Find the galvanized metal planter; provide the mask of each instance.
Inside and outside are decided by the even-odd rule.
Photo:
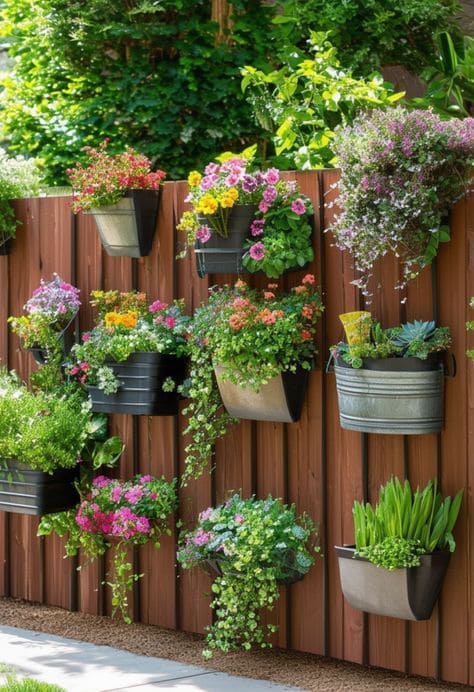
[[[133,354],[124,362],[106,361],[105,365],[111,368],[121,383],[119,390],[114,394],[106,394],[96,386],[87,386],[92,402],[92,410],[96,412],[129,414],[136,415],[176,415],[178,411],[178,403],[180,398],[176,391],[170,392],[163,391],[163,384],[167,378],[172,378],[177,385],[183,382],[186,372],[186,360],[172,355],[153,353],[142,352]]]
[[[148,190],[129,190],[124,193],[124,197],[115,204],[98,208],[93,208],[90,212],[94,217],[103,247],[110,256],[120,256],[139,257],[148,255],[152,247],[156,227],[160,196],[160,190]]]
[[[45,514],[64,511],[73,507],[79,502],[79,495],[74,484],[78,477],[78,469],[57,469],[51,474],[29,469],[15,460],[3,460],[0,470],[0,511],[20,513],[39,516]]]
[[[227,411],[235,417],[253,420],[281,422],[291,423],[299,420],[301,413],[306,393],[308,378],[308,371],[301,369],[294,373],[286,372],[272,379],[257,392],[250,388],[244,388],[234,384],[222,378],[225,368],[216,364],[214,368],[221,397]]]
[[[423,361],[417,358],[390,358],[386,359],[365,359],[363,368],[358,369],[336,364],[335,370],[341,428],[370,433],[399,434],[423,434],[439,432],[443,425],[443,390],[444,378],[443,369],[438,360]]]
[[[421,563],[419,567],[401,568],[392,571],[376,566],[364,558],[354,557],[355,546],[334,546],[338,559],[342,591],[347,602],[354,608],[366,612],[409,620],[425,620],[429,619],[442,587],[443,580],[449,564],[450,556],[449,551],[437,551],[421,556]]]
[[[235,205],[229,216],[228,225],[228,236],[224,238],[214,233],[206,244],[196,240],[195,252],[197,273],[202,279],[206,274],[235,273],[240,274],[243,270],[242,264],[243,246],[248,236],[250,227],[257,207],[253,204],[246,205]],[[206,215],[198,215],[199,223],[212,227]]]

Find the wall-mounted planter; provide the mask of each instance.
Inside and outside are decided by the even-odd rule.
[[[120,256],[139,257],[148,255],[151,250],[155,233],[160,199],[160,190],[148,190],[130,190],[126,191],[123,198],[113,205],[97,208],[92,208],[90,212],[94,217],[103,247],[110,256]]]
[[[242,263],[243,249],[257,207],[253,204],[246,205],[235,205],[230,212],[228,222],[228,235],[225,239],[214,232],[208,242],[202,243],[196,240],[195,252],[197,273],[202,279],[206,274],[235,273],[240,274],[243,270]],[[204,215],[197,215],[200,225],[207,225],[212,228],[208,218]]]
[[[79,496],[74,483],[78,478],[78,469],[57,469],[51,474],[29,469],[15,460],[3,460],[0,470],[0,511],[12,512],[37,516],[50,513],[64,511],[73,507],[79,502]]]
[[[419,567],[401,568],[392,571],[376,566],[364,558],[354,557],[355,546],[335,546],[338,559],[342,591],[346,600],[353,608],[370,613],[410,620],[424,620],[429,619],[442,587],[443,580],[448,567],[450,556],[449,551],[437,551],[421,556],[421,563]]]
[[[438,358],[430,359],[424,361],[417,358],[400,358],[372,359],[366,358],[361,369],[349,367],[340,363],[335,365],[337,392],[341,427],[351,430],[370,433],[401,434],[423,434],[439,432],[443,425],[443,388],[444,374]]]
[[[69,326],[75,318],[72,318],[71,322],[68,325],[62,332],[58,332],[58,336],[64,356],[68,355],[74,343],[75,343],[74,332],[69,330]],[[44,365],[48,360],[48,352],[45,348],[35,347],[25,349],[31,353],[35,361],[40,365]]]
[[[293,568],[288,568],[285,577],[276,580],[280,585],[290,585],[296,583],[304,578],[305,574]],[[201,567],[210,577],[221,576],[223,573],[220,560],[207,560],[206,562],[201,564]]]
[[[172,355],[143,352],[133,354],[124,362],[107,361],[103,364],[112,369],[121,384],[119,390],[114,394],[106,394],[96,386],[89,386],[88,390],[92,401],[92,410],[96,412],[129,414],[136,415],[177,415],[180,398],[176,391],[170,392],[163,391],[163,385],[167,378],[172,378],[177,385],[182,383],[186,374],[186,360]]]
[[[296,373],[286,372],[273,378],[257,392],[250,388],[244,388],[234,384],[228,380],[222,378],[225,368],[215,364],[215,371],[220,394],[225,407],[228,413],[238,418],[265,421],[284,422],[289,423],[298,421],[300,417],[306,393],[308,378],[308,370],[299,369]]]
[[[6,256],[10,254],[11,250],[11,238],[9,238],[5,240],[0,242],[0,256]]]

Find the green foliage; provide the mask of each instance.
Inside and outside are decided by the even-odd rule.
[[[323,309],[320,298],[314,287],[315,277],[309,273],[303,279],[301,285],[293,288],[291,293],[278,296],[273,292],[274,284],[270,285],[268,290],[259,291],[252,289],[243,281],[238,281],[234,287],[226,286],[212,290],[208,304],[201,307],[195,312],[190,343],[190,383],[185,393],[190,399],[184,414],[188,416],[188,424],[184,432],[192,437],[186,448],[185,472],[182,479],[185,484],[190,477],[199,477],[211,457],[214,443],[225,431],[232,419],[223,409],[214,374],[213,364],[224,366],[224,372],[219,376],[241,387],[250,387],[256,391],[273,377],[283,372],[294,372],[299,367],[310,370],[316,352],[314,340],[317,321]]]
[[[276,626],[261,624],[260,608],[272,609],[279,595],[277,582],[302,577],[315,562],[314,554],[319,552],[316,527],[307,514],[297,517],[295,505],[286,505],[280,500],[269,496],[264,500],[258,500],[254,497],[243,499],[238,495],[234,495],[225,503],[215,508],[210,507],[200,513],[198,524],[194,530],[182,533],[177,558],[184,568],[217,564],[219,573],[212,587],[212,606],[216,615],[216,622],[208,629],[207,642],[211,651],[216,648],[226,652],[239,648],[248,650],[254,646],[264,648],[272,645],[267,640],[268,635],[276,631]],[[203,654],[207,659],[213,652],[204,650]]]
[[[441,32],[437,38],[437,58],[434,65],[426,69],[421,76],[427,84],[427,89],[424,97],[412,99],[412,103],[418,107],[431,107],[443,117],[469,117],[474,101],[474,39],[469,36],[465,36],[458,40],[447,32]]]
[[[41,392],[32,393],[12,375],[4,371],[0,375],[0,459],[12,458],[32,469],[50,472],[57,468],[68,468],[76,465],[87,438],[87,426],[90,415],[90,406],[78,392],[68,395],[55,392],[54,394]]]
[[[14,210],[9,201],[16,198],[27,197],[37,194],[39,189],[39,173],[36,161],[19,156],[11,157],[4,150],[0,148],[0,244],[15,236],[17,226],[20,222],[16,219]]]
[[[410,484],[407,479],[402,485],[399,479],[393,477],[380,489],[378,503],[373,508],[370,503],[362,504],[356,501],[353,507],[356,553],[387,569],[394,569],[405,566],[416,566],[420,564],[419,555],[447,548],[453,553],[456,545],[452,534],[461,506],[463,490],[459,491],[454,498],[448,497],[444,499],[437,490],[437,482],[432,480],[421,490],[412,491]]]
[[[63,688],[56,685],[47,683],[31,678],[18,679],[15,675],[8,675],[5,684],[0,685],[0,690],[6,692],[66,692]]]
[[[236,0],[232,5],[231,28],[222,41],[217,41],[218,25],[210,19],[211,7],[209,0],[115,0],[70,1],[66,3],[56,0],[5,0],[2,33],[15,60],[14,72],[4,78],[1,115],[2,133],[12,151],[41,157],[45,164],[48,184],[65,184],[65,171],[77,160],[84,160],[83,145],[97,146],[107,136],[114,144],[116,154],[126,145],[134,147],[168,172],[170,179],[182,178],[188,169],[200,166],[224,149],[238,150],[256,138],[256,129],[239,87],[238,68],[246,63],[261,64],[273,43],[278,27],[272,32],[270,21],[276,9],[266,3],[249,0]]]
[[[466,322],[466,326],[467,330],[474,330],[474,320],[471,320]],[[466,351],[466,355],[470,358],[474,360],[474,349],[469,349]],[[470,300],[469,304],[470,308],[474,308],[474,295]]]
[[[342,67],[336,55],[336,50],[323,32],[311,32],[310,47],[312,55],[308,56],[299,52],[289,54],[281,68],[271,71],[248,66],[242,69],[242,88],[253,108],[256,119],[273,143],[276,156],[270,156],[272,163],[282,169],[309,169],[331,167],[336,163],[332,143],[336,126],[350,124],[360,109],[387,108],[400,99],[404,94],[394,94],[391,86],[385,83],[381,75],[375,74],[366,79],[353,77],[351,71]]]
[[[343,65],[352,67],[355,73],[367,75],[387,64],[403,64],[412,72],[417,73],[429,64],[430,57],[434,50],[433,34],[443,30],[459,31],[454,18],[460,8],[458,0],[369,0],[293,0],[283,3],[283,15],[275,19],[286,32],[288,42],[297,42],[300,36],[305,35],[308,27],[330,32],[331,40],[337,49]]]
[[[340,342],[330,348],[333,357],[340,358],[354,368],[363,368],[363,358],[415,357],[425,361],[430,354],[447,350],[450,346],[452,341],[449,327],[436,327],[434,321],[424,322],[419,320],[396,327],[383,329],[378,321],[372,320],[369,340],[349,344]]]

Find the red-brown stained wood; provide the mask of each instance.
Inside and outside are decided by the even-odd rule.
[[[286,290],[297,284],[306,272],[315,272],[318,281],[324,268],[323,301],[327,308],[318,333],[318,369],[312,373],[301,421],[290,425],[241,421],[216,445],[214,476],[207,473],[180,490],[179,517],[192,527],[200,510],[223,500],[231,489],[263,497],[270,493],[296,503],[298,512],[306,511],[318,522],[325,554],[302,582],[282,591],[282,598],[268,621],[280,623],[280,632],[274,641],[280,645],[430,676],[438,674],[437,634],[439,625],[441,678],[455,682],[473,683],[474,657],[472,602],[474,597],[469,556],[474,554],[474,512],[471,495],[466,491],[462,512],[456,531],[457,549],[448,572],[440,605],[429,622],[411,623],[369,615],[368,632],[364,634],[364,616],[343,602],[333,544],[353,542],[352,503],[364,495],[360,434],[340,429],[334,375],[319,369],[325,363],[328,346],[343,338],[338,314],[360,308],[358,291],[351,283],[354,273],[350,257],[333,247],[331,233],[324,234],[320,257],[318,176],[322,176],[326,203],[335,196],[331,186],[337,179],[337,171],[297,173],[302,191],[313,199],[316,213],[315,262],[299,271],[289,273],[279,282]],[[23,304],[41,279],[56,271],[68,280],[76,274],[76,283],[82,290],[81,329],[89,328],[94,320],[86,299],[94,288],[132,288],[132,260],[107,257],[102,251],[92,217],[79,215],[77,222],[75,267],[71,264],[70,217],[64,198],[19,201],[14,205],[25,226],[19,229],[10,258],[0,258],[0,291],[5,294],[0,313],[21,315]],[[446,380],[446,425],[441,437],[441,481],[443,494],[472,485],[474,367],[463,355],[468,343],[464,323],[472,315],[466,306],[474,290],[472,263],[474,255],[474,198],[458,204],[452,215],[453,241],[442,247],[438,262],[439,324],[452,327],[458,372],[455,378]],[[198,570],[180,571],[177,581],[175,562],[176,536],[165,537],[159,551],[148,545],[139,551],[138,569],[147,573],[140,584],[139,614],[141,621],[201,633],[213,617],[209,607],[210,578]],[[0,593],[11,583],[11,595],[69,606],[72,564],[62,559],[63,543],[55,537],[41,542],[35,537],[37,519],[12,515],[0,517],[0,535],[8,531],[8,543],[2,542],[0,558],[10,556],[6,569],[0,576]],[[207,298],[209,284],[234,279],[234,275],[197,278],[193,253],[175,263],[174,256],[184,237],[177,238],[175,227],[185,207],[186,183],[165,184],[155,243],[149,257],[135,260],[138,289],[146,291],[151,299],[184,297],[189,313]],[[120,477],[129,478],[136,471],[169,477],[183,472],[186,440],[180,435],[186,421],[183,416],[133,419],[129,416],[111,416],[111,432],[120,433],[128,444],[120,468]],[[380,484],[394,474],[424,485],[436,472],[437,436],[368,435],[368,482],[370,499],[374,500]],[[394,290],[399,271],[393,259],[387,258],[378,266],[373,285],[382,284],[368,307],[385,327],[407,320],[432,318],[433,310],[429,268],[408,286],[406,306],[399,304],[402,294]],[[81,557],[82,568],[79,578],[79,608],[85,612],[110,612],[110,596],[103,597],[104,560],[88,566]],[[35,366],[30,355],[19,350],[18,338],[5,330],[0,338],[0,357],[10,356],[10,365],[26,378]],[[251,285],[265,286],[265,277],[246,276]],[[334,210],[326,208],[323,225],[329,226]]]

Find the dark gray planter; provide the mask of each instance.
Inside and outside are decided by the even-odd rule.
[[[67,510],[77,505],[79,501],[79,496],[74,483],[79,477],[79,468],[65,469],[57,469],[52,474],[31,470],[15,460],[3,460],[0,469],[0,511],[32,515],[40,515]]]
[[[365,359],[363,369],[352,368],[340,363],[335,365],[337,392],[341,427],[351,430],[370,433],[399,434],[423,434],[439,432],[443,426],[443,395],[444,373],[438,359],[423,361],[417,358],[389,358],[387,359]]]
[[[197,273],[201,278],[208,274],[231,273],[242,273],[243,269],[242,265],[243,247],[249,234],[249,230],[257,208],[253,203],[246,205],[235,205],[230,213],[228,223],[228,235],[225,239],[213,232],[212,236],[206,244],[196,240],[195,251]],[[199,222],[212,228],[207,217],[203,215],[198,215]]]
[[[6,256],[10,254],[11,250],[11,238],[9,238],[3,241],[0,241],[0,256]]]
[[[67,327],[61,332],[59,332],[57,337],[61,345],[61,348],[64,356],[68,355],[75,342],[74,332],[69,330],[69,326],[76,317],[73,317]],[[30,352],[38,365],[43,365],[48,362],[48,350],[40,347],[32,347],[25,350]]]
[[[164,392],[162,387],[165,380],[170,377],[179,385],[183,382],[186,372],[186,360],[172,355],[142,352],[133,354],[124,362],[106,361],[104,364],[112,369],[121,383],[119,390],[114,394],[106,394],[96,386],[87,386],[92,402],[92,410],[96,412],[111,413],[120,413],[136,415],[177,415],[180,398],[176,391],[170,392]]]
[[[291,567],[287,567],[285,576],[277,579],[277,583],[284,585],[290,585],[296,583],[304,578],[305,574],[298,570]],[[221,565],[222,565],[223,561],[218,559],[214,560],[210,559],[201,564],[201,568],[211,577],[222,576],[223,572]],[[237,572],[231,573],[232,574],[238,574]]]
[[[120,256],[139,257],[148,255],[152,247],[156,227],[160,198],[160,190],[148,190],[127,190],[121,200],[113,205],[91,209],[90,213],[94,216],[97,228],[104,248],[110,256]]]
[[[346,601],[354,608],[366,612],[409,620],[425,620],[429,619],[442,587],[443,580],[449,563],[450,555],[449,551],[437,551],[421,556],[421,563],[420,567],[403,568],[390,571],[375,565],[364,558],[354,557],[355,546],[336,546],[335,550],[338,557],[341,586]]]
[[[299,369],[296,373],[286,372],[273,378],[257,392],[250,388],[244,388],[222,379],[222,375],[225,370],[223,366],[215,365],[215,372],[220,394],[224,405],[228,413],[238,418],[253,420],[281,422],[291,423],[299,420],[301,413],[306,393],[308,378],[308,370]]]

